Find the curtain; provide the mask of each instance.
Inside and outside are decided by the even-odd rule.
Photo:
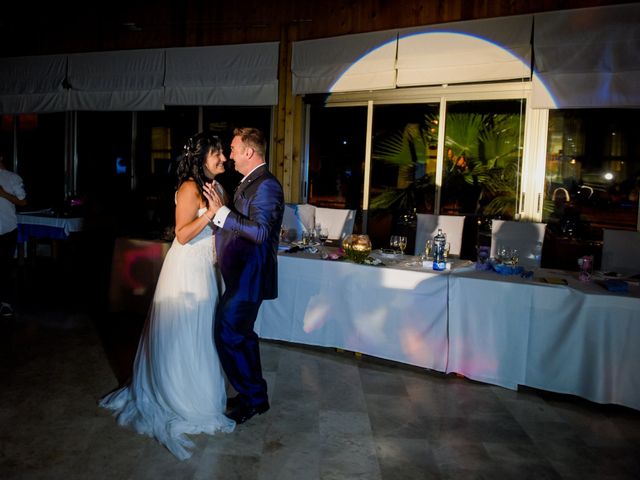
[[[5,114],[36,113],[65,111],[67,107],[68,92],[64,87],[67,65],[67,57],[63,55],[53,55],[51,56],[16,57],[0,59],[0,113]]]
[[[528,15],[450,23],[418,28],[404,29],[399,32],[396,86],[435,85],[530,78],[531,74],[531,33],[532,17]]]
[[[276,105],[278,100],[278,64],[279,42],[265,43],[166,49],[166,56],[165,105]]]
[[[640,3],[630,4],[543,13],[534,15],[534,73],[532,105],[536,108],[640,107]]]
[[[397,44],[397,31],[377,32],[294,42],[292,64],[293,94],[322,93],[393,88],[395,84],[395,60]]]
[[[164,50],[160,49],[146,50],[116,51],[86,53],[69,55],[69,64],[67,81],[69,85],[69,110],[118,111],[160,110],[164,107],[164,93],[163,84],[165,63],[164,58]]]

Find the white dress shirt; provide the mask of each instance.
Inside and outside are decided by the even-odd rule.
[[[0,197],[0,236],[17,229],[17,219],[15,205],[7,199]],[[26,197],[22,178],[18,175],[10,171],[4,169],[0,169],[0,185],[5,191],[21,200]]]
[[[230,212],[230,210],[227,206],[223,205],[216,213],[212,221],[216,226],[222,228],[226,220],[226,219]],[[240,182],[240,185],[257,169],[266,164],[263,162],[252,169],[248,174],[244,176]]]

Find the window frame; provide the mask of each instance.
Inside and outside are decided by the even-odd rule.
[[[341,93],[333,93],[327,97],[325,105],[328,108],[363,106],[367,107],[367,117],[365,165],[362,205],[365,213],[369,208],[369,197],[373,119],[373,108],[377,105],[393,104],[436,103],[440,105],[441,126],[438,137],[435,212],[440,212],[440,201],[442,182],[442,170],[444,163],[444,138],[446,127],[447,103],[457,101],[514,100],[524,100],[524,131],[522,147],[522,168],[519,185],[515,219],[519,220],[534,221],[541,221],[548,120],[548,110],[531,108],[532,82],[527,81],[450,85]],[[305,144],[302,149],[304,153],[302,170],[305,174],[302,185],[308,185],[309,150],[309,129],[313,127],[310,121],[310,109],[306,108],[304,122],[306,129],[304,137]],[[302,201],[307,201],[306,190]],[[366,229],[366,216],[363,228]]]

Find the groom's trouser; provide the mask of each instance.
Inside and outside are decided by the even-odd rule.
[[[237,392],[250,401],[251,406],[257,406],[267,401],[267,385],[262,375],[258,336],[254,331],[254,326],[261,302],[250,302],[238,300],[227,290],[221,298],[217,309],[214,325],[214,338],[218,354],[223,368],[228,379]]]

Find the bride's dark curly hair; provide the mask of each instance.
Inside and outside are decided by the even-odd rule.
[[[188,139],[178,165],[177,170],[177,189],[186,181],[191,179],[195,181],[199,192],[208,207],[208,201],[203,194],[203,188],[204,184],[210,181],[206,176],[204,170],[204,166],[207,155],[211,152],[216,153],[222,151],[222,145],[219,137],[210,132],[201,132]]]

